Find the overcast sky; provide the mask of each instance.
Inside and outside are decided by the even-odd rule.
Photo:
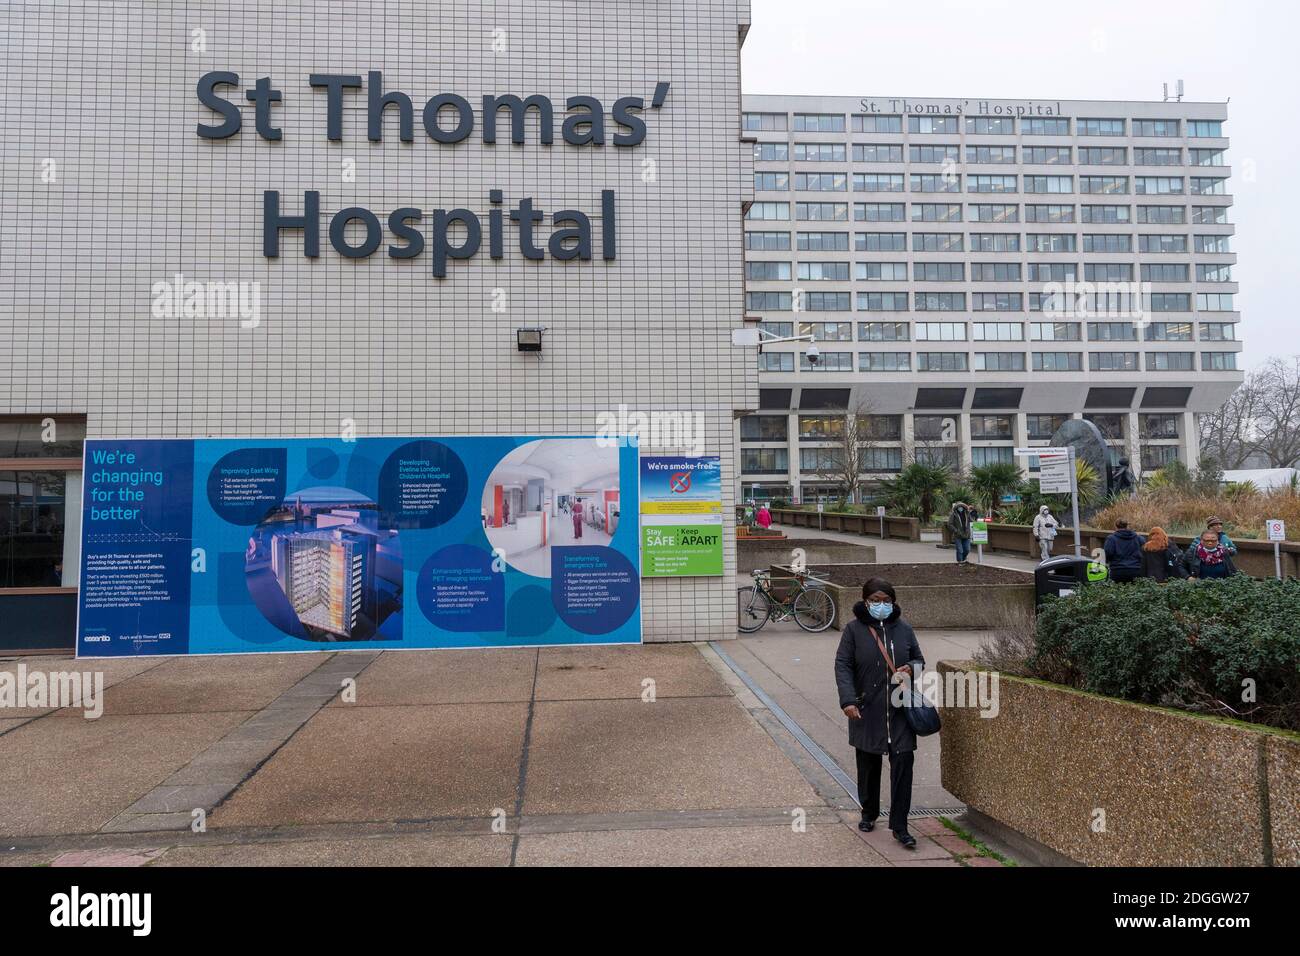
[[[1254,367],[1272,355],[1300,353],[1295,288],[1300,287],[1300,108],[1300,53],[1295,40],[1300,19],[1296,4],[1277,0],[1136,0],[1071,3],[1018,0],[938,0],[920,5],[872,0],[753,0],[753,25],[743,48],[743,86],[748,93],[1043,99],[1161,100],[1163,83],[1184,79],[1187,100],[1230,103],[1225,131],[1231,141],[1234,241],[1245,367]]]

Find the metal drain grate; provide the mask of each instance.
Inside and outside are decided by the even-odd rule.
[[[723,662],[755,695],[759,700],[846,792],[854,804],[858,806],[856,783],[809,736],[715,641],[708,644]],[[951,808],[927,808],[911,810],[908,818],[954,816],[964,813],[965,807]],[[890,808],[882,807],[881,815],[887,817]]]

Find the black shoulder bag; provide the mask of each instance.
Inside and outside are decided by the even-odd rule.
[[[915,686],[915,674],[911,674],[903,698],[905,719],[917,737],[929,736],[939,731],[941,727],[941,720],[938,711]],[[897,671],[881,637],[874,628],[869,627],[870,632],[875,640],[892,678]]]

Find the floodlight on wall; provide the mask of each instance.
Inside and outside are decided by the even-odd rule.
[[[517,348],[518,352],[538,353],[542,352],[542,344],[545,328],[522,328],[517,330]]]

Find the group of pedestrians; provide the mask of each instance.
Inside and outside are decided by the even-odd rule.
[[[757,506],[752,498],[746,505],[743,516],[743,522],[750,527],[766,530],[770,528],[772,523],[772,516],[767,504],[763,503]]]
[[[1185,551],[1172,542],[1161,527],[1152,527],[1146,537],[1133,531],[1124,520],[1117,521],[1115,531],[1107,537],[1104,547],[1110,579],[1121,584],[1143,577],[1164,581],[1171,578],[1188,579],[1222,579],[1237,573],[1233,559],[1238,549],[1223,529],[1222,521],[1215,515],[1207,519],[1205,530]]]
[[[979,519],[978,511],[971,505],[959,501],[952,504],[946,525],[954,542],[957,564],[964,564],[971,550],[973,533],[972,524]],[[1033,525],[1033,536],[1039,547],[1041,560],[1047,560],[1051,555],[1052,543],[1058,533],[1060,526],[1059,521],[1051,514],[1050,507],[1043,505],[1036,516]]]
[[[1161,527],[1152,527],[1146,536],[1137,533],[1122,519],[1116,522],[1115,531],[1106,538],[1104,549],[1110,579],[1123,584],[1144,576],[1161,582],[1170,579],[1216,579],[1229,577],[1237,572],[1233,559],[1239,550],[1224,530],[1222,520],[1215,515],[1207,519],[1204,532],[1185,550],[1180,549]],[[952,505],[947,524],[955,545],[957,563],[964,563],[971,548],[971,525],[978,517],[976,510],[962,501]],[[1052,557],[1053,544],[1062,526],[1048,505],[1041,505],[1032,525],[1032,534],[1039,551],[1040,562]]]

